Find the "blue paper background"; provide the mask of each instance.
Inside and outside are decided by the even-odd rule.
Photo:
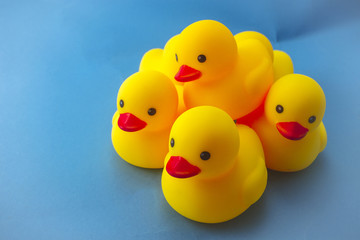
[[[0,4],[0,215],[0,239],[189,239],[360,239],[360,159],[359,131],[360,111],[360,2],[356,0],[250,1],[168,1],[90,1],[74,0],[12,1],[2,0]],[[327,109],[324,120],[328,133],[328,146],[311,167],[301,172],[290,174],[270,172],[268,186],[262,198],[242,215],[228,222],[214,225],[201,224],[185,219],[170,208],[163,197],[160,185],[160,170],[145,170],[134,167],[121,160],[112,148],[110,136],[112,115],[116,108],[116,94],[123,80],[137,70],[142,55],[151,48],[163,47],[167,40],[193,22],[202,19],[213,19],[224,23],[234,34],[246,30],[257,30],[268,36],[275,48],[286,51],[292,56],[296,72],[310,76],[317,80],[324,89],[327,99]]]

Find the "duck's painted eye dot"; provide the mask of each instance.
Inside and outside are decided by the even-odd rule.
[[[124,101],[122,100],[120,100],[120,104],[119,102],[121,108],[125,107],[124,106]]]
[[[206,61],[206,56],[201,54],[201,55],[198,56],[198,60],[201,64],[202,63]]]
[[[175,54],[175,58],[178,63],[178,56],[179,55]]]
[[[170,143],[171,147],[174,147],[174,143],[175,143],[173,138],[171,138]]]
[[[151,117],[152,116],[156,114],[156,109],[155,108],[152,108],[148,109],[148,113]]]
[[[206,151],[205,151],[200,154],[200,158],[203,160],[208,160],[210,157],[210,153]]]
[[[284,110],[284,109],[282,105],[278,105],[276,106],[276,110],[278,113],[282,113]]]
[[[315,116],[311,116],[308,120],[309,123],[312,123],[316,121],[316,117]]]

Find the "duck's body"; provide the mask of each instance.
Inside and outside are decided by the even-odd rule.
[[[322,122],[318,128],[308,133],[303,139],[296,141],[285,138],[280,134],[275,126],[268,122],[265,116],[263,116],[255,122],[252,126],[255,129],[263,143],[264,151],[266,154],[266,163],[267,167],[273,170],[287,172],[299,171],[309,166],[316,158],[321,151],[325,148],[327,139],[326,132],[324,125]]]
[[[264,160],[264,156],[260,140],[254,131],[248,127],[243,125],[238,125],[237,128],[228,116],[230,123],[235,126],[231,128],[236,131],[235,136],[240,136],[240,148],[235,146],[238,150],[235,156],[230,160],[227,154],[233,150],[224,153],[223,158],[217,154],[223,151],[227,151],[226,147],[215,147],[222,144],[230,145],[226,143],[217,143],[213,135],[205,136],[205,138],[195,136],[189,141],[192,146],[182,149],[184,140],[181,136],[177,137],[178,132],[175,130],[170,134],[173,138],[175,143],[174,150],[169,152],[165,160],[167,168],[163,170],[162,181],[162,187],[164,195],[169,204],[180,214],[190,219],[201,222],[210,223],[215,223],[227,221],[239,215],[260,198],[265,189],[267,181],[267,172]],[[202,160],[198,161],[191,153],[193,146],[202,146],[198,149],[208,149],[211,155],[215,159]],[[196,175],[191,177],[180,175],[185,172],[191,173],[191,167],[188,172],[185,166],[189,163],[198,167],[200,172]],[[175,155],[179,155],[187,159],[188,163],[180,162],[173,164],[172,161],[177,161]],[[215,149],[209,149],[208,144],[213,145]],[[237,144],[238,141],[228,143]],[[194,112],[197,108],[189,110]],[[177,171],[181,174],[177,176]],[[211,166],[211,164],[220,164],[216,165]],[[200,132],[194,132],[195,135]],[[201,142],[197,141],[202,138]],[[198,118],[195,113],[195,118]]]
[[[144,71],[136,73],[125,80],[119,91],[118,98],[118,109],[113,118],[112,123],[113,125],[111,134],[113,145],[117,153],[127,162],[133,165],[145,168],[162,168],[168,148],[168,138],[172,124],[178,115],[177,110],[177,96],[176,89],[170,79],[160,72],[144,70]]]
[[[322,120],[325,110],[326,103],[324,94],[320,86],[312,79],[306,76],[298,74],[288,74],[276,81],[269,91],[264,106],[264,110],[259,118],[252,122],[251,127],[256,131],[260,138],[264,148],[266,164],[268,168],[279,171],[292,172],[301,170],[309,166],[324,149],[327,143],[327,134]]]

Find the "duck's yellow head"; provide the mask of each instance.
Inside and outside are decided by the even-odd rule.
[[[267,96],[265,103],[265,113],[269,122],[274,125],[282,136],[291,140],[299,140],[306,136],[308,132],[316,128],[321,122],[325,112],[326,102],[324,92],[318,83],[309,77],[299,74],[288,74],[276,81],[271,88]]]
[[[148,131],[156,131],[169,128],[174,121],[177,115],[178,99],[176,88],[170,79],[162,73],[148,70],[135,73],[124,81],[120,88],[117,99],[117,106],[119,114],[119,118],[117,123],[120,129],[129,132],[133,132],[145,129]]]
[[[178,178],[186,178],[193,177],[205,179],[209,179],[218,177],[227,172],[234,166],[239,148],[239,134],[235,124],[229,115],[222,110],[211,106],[202,106],[190,109],[178,117],[173,126],[170,133],[169,144],[169,152],[165,161],[166,171],[172,176]]]
[[[176,81],[183,82],[195,81],[210,82],[225,75],[234,68],[237,60],[237,46],[233,35],[227,27],[217,21],[209,20],[203,20],[194,23],[185,28],[181,33],[175,50],[174,60],[179,63],[180,67],[175,77]]]

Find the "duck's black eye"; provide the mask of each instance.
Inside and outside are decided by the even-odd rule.
[[[175,143],[173,138],[171,138],[170,142],[170,146],[173,147],[174,147],[174,143]]]
[[[119,102],[121,108],[125,107],[124,106],[124,101],[122,100],[120,100],[120,104]]]
[[[206,151],[205,151],[200,154],[200,158],[203,160],[208,160],[210,157],[210,153]]]
[[[282,113],[284,110],[284,109],[282,105],[278,105],[276,106],[276,110],[278,113]]]
[[[309,123],[312,123],[316,121],[316,117],[315,116],[311,116],[308,120]]]
[[[148,109],[148,113],[151,117],[152,116],[156,114],[156,109],[155,108],[152,108]]]
[[[179,55],[175,54],[175,58],[178,63],[178,56]]]
[[[206,61],[206,56],[201,54],[202,55],[197,56],[199,57],[197,58],[200,63],[202,63]]]

